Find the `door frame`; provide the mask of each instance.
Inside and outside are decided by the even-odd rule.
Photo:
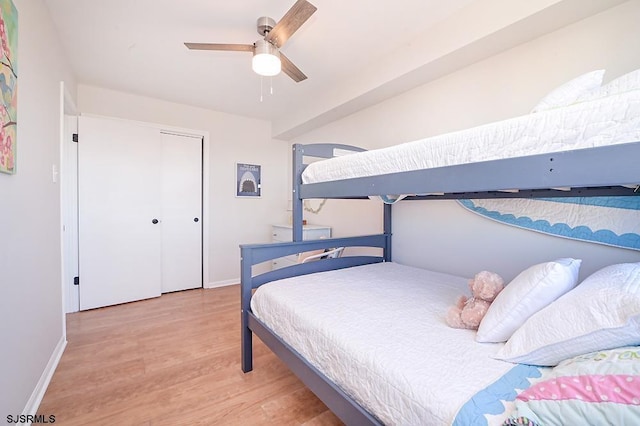
[[[63,80],[60,84],[59,148],[60,156],[59,161],[60,213],[61,276],[62,310],[63,331],[66,340],[66,313],[79,311],[79,293],[77,287],[73,285],[73,278],[77,272],[78,259],[77,254],[77,233],[78,229],[77,216],[77,194],[70,194],[69,180],[75,178],[77,183],[77,164],[72,161],[72,150],[73,146],[69,136],[77,130],[77,120],[78,112],[74,101]],[[54,180],[56,171],[54,170]]]
[[[202,137],[202,149],[202,287],[207,288],[209,281],[209,248],[210,214],[209,180],[210,176],[210,136],[209,131],[186,128],[119,118],[95,114],[80,113],[75,115],[112,120],[123,121],[142,126],[151,127],[160,131],[180,135]],[[69,281],[63,278],[63,294],[68,295],[68,304],[64,307],[67,313],[79,311],[79,287],[73,284],[73,280]],[[61,208],[75,213],[77,218],[78,205],[68,198],[61,192]],[[64,118],[65,113],[62,111],[61,137],[62,155],[65,155],[68,149],[66,144],[74,142],[66,141],[64,135],[68,132],[67,124]],[[66,247],[63,250],[63,257],[70,262],[78,263],[78,253]],[[77,182],[77,163],[74,168],[65,162],[61,167],[63,173],[74,174]],[[78,236],[78,221],[67,226],[76,226],[72,231]],[[81,144],[81,134],[79,136]]]

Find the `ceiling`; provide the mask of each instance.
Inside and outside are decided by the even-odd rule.
[[[600,0],[402,0],[391,2],[364,0],[310,0],[318,9],[281,49],[309,78],[297,84],[283,74],[270,78],[257,76],[251,69],[251,54],[246,52],[189,51],[183,42],[252,43],[259,39],[255,22],[259,16],[269,16],[278,21],[293,4],[294,0],[245,0],[239,1],[191,0],[45,0],[78,82],[244,116],[273,121],[274,136],[286,139],[424,82],[511,45],[582,17],[585,9],[590,13],[622,1]],[[557,19],[536,29],[527,29],[534,20],[547,21],[552,11],[557,15],[561,5],[570,10],[559,23]],[[515,27],[522,28],[506,40],[488,42],[487,37]],[[483,11],[488,19],[477,22],[478,11]]]

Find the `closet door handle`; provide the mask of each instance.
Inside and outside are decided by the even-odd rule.
[[[197,217],[196,216],[193,220],[195,221],[193,222],[199,222],[199,218]]]
[[[151,220],[152,224],[156,224],[159,223],[159,220],[155,218]]]

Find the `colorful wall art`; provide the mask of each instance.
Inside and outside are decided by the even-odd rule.
[[[12,0],[0,0],[0,109],[0,172],[13,174],[16,170],[17,118],[17,82],[18,78],[17,57],[18,13]]]

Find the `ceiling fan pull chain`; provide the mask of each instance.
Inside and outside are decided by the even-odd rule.
[[[263,100],[263,81],[264,77],[261,76],[260,79],[260,101],[262,104]]]
[[[270,95],[273,95],[273,77],[270,77]]]

